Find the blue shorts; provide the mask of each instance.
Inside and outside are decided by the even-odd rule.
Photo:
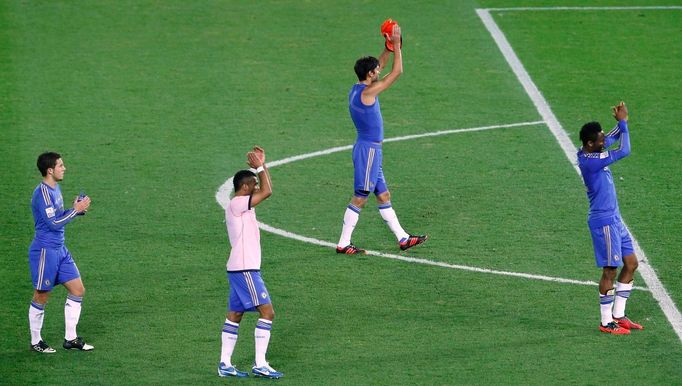
[[[620,220],[614,223],[590,229],[593,243],[596,265],[599,267],[619,267],[623,265],[623,257],[634,253],[631,235],[626,227]]]
[[[382,148],[381,144],[370,142],[365,142],[359,141],[354,145],[352,155],[354,167],[354,185],[355,195],[362,197],[366,197],[371,193],[378,195],[388,190],[384,177],[382,169]]]
[[[29,249],[29,266],[32,278],[34,289],[44,291],[51,291],[55,285],[62,284],[80,277],[79,271],[69,251],[65,246],[54,248],[44,248],[34,243],[32,243]]]
[[[227,275],[230,287],[228,310],[237,312],[256,311],[256,307],[265,304],[270,304],[271,302],[266,286],[262,279],[259,271],[241,271],[237,272],[227,272]]]

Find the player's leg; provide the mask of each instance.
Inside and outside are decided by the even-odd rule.
[[[52,250],[40,247],[32,244],[29,250],[29,263],[34,289],[34,293],[29,307],[28,314],[29,324],[31,336],[31,350],[43,353],[55,353],[56,351],[45,342],[43,340],[41,334],[44,316],[44,309],[54,285],[57,271],[57,263],[55,255]]]
[[[625,310],[627,301],[630,296],[634,281],[634,276],[635,272],[638,267],[638,261],[634,251],[631,237],[626,227],[621,223],[620,237],[621,245],[621,253],[623,256],[623,267],[619,273],[615,288],[615,296],[613,312],[613,317],[617,324],[622,327],[630,330],[635,329],[642,330],[643,326],[630,320],[626,315]]]
[[[614,334],[629,334],[629,330],[620,327],[613,321],[612,312],[614,300],[614,281],[616,277],[618,266],[622,265],[622,261],[619,257],[620,250],[615,248],[612,242],[611,226],[607,225],[602,227],[598,227],[590,229],[593,243],[596,265],[602,269],[602,274],[599,283],[600,323],[599,329],[603,332]]]
[[[336,250],[337,253],[346,254],[361,254],[365,253],[365,250],[359,248],[354,245],[351,240],[352,234],[359,220],[360,211],[367,201],[368,192],[364,192],[360,191],[355,193],[345,211],[343,219],[342,231],[340,237]]]
[[[43,340],[41,334],[44,316],[44,308],[49,298],[50,291],[44,291],[34,290],[34,294],[28,312],[29,324],[31,335],[31,350],[43,353],[55,353],[56,351],[45,342]]]
[[[80,319],[82,302],[85,289],[81,278],[79,277],[63,283],[68,292],[64,307],[65,325],[65,335],[63,347],[66,349],[73,349],[85,351],[89,351],[95,349],[92,345],[85,343],[82,337],[79,337],[77,333],[77,326]]]
[[[93,346],[84,342],[83,338],[79,337],[77,333],[77,326],[79,322],[81,314],[81,307],[85,289],[78,269],[71,255],[66,247],[62,247],[61,252],[61,258],[57,280],[57,284],[63,284],[68,292],[64,307],[65,327],[65,336],[63,345],[65,349],[75,349],[85,351],[94,350]]]
[[[260,272],[249,272],[246,278],[250,280],[254,305],[259,313],[259,317],[254,331],[255,347],[255,363],[252,369],[252,373],[257,376],[271,378],[281,378],[284,374],[272,368],[266,360],[266,356],[269,344],[275,313],[270,297],[264,282],[261,277]]]
[[[231,358],[238,339],[239,327],[243,314],[246,309],[241,301],[241,297],[250,298],[246,283],[241,272],[228,272],[227,274],[230,288],[227,317],[223,325],[221,336],[221,355],[220,362],[218,366],[218,375],[222,377],[234,376],[235,377],[247,377],[248,373],[240,371],[232,364]]]
[[[367,200],[370,190],[370,186],[374,187],[373,174],[376,174],[377,167],[375,161],[376,149],[361,143],[355,143],[353,150],[354,178],[354,194],[344,213],[342,229],[340,238],[337,244],[336,253],[351,254],[366,253],[363,249],[357,248],[351,241],[353,232],[359,220],[359,215]]]
[[[374,192],[376,196],[378,208],[381,216],[389,228],[397,238],[399,246],[401,250],[406,250],[410,248],[423,243],[428,239],[428,235],[410,235],[401,226],[396,213],[391,204],[391,196],[386,184],[382,168],[380,168],[379,171],[376,187]]]
[[[365,142],[358,142],[354,145],[352,154],[354,169],[354,195],[344,214],[344,220],[341,235],[336,249],[337,253],[354,254],[366,252],[362,249],[358,248],[351,242],[352,233],[359,219],[360,211],[365,205],[370,192],[374,191],[380,171],[382,154],[381,145]]]
[[[273,307],[271,303],[262,304],[257,307],[259,314],[259,318],[254,332],[255,342],[255,352],[256,356],[255,360],[255,364],[252,370],[252,373],[257,376],[271,378],[280,378],[285,374],[272,368],[266,359],[267,351],[271,334],[273,320],[275,315]]]

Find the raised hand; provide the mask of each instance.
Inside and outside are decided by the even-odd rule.
[[[393,47],[399,47],[400,49],[401,43],[401,29],[399,25],[395,24],[393,28],[391,39],[392,43],[393,43]]]
[[[252,150],[252,152],[253,152],[259,157],[262,164],[265,164],[265,153],[264,149],[259,146],[254,146]]]
[[[626,106],[624,102],[622,100],[619,104],[613,107],[612,108],[614,118],[618,121],[622,120],[626,120],[627,122],[628,116],[628,111]]]
[[[261,166],[263,166],[263,162],[262,162],[260,157],[253,151],[249,151],[246,155],[247,155],[247,164],[252,168],[256,169]]]

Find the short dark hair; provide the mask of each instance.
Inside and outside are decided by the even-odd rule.
[[[587,145],[587,141],[596,141],[598,138],[598,134],[603,130],[599,122],[593,121],[594,122],[589,122],[583,125],[580,131],[580,138],[583,145]]]
[[[44,178],[47,174],[47,170],[50,168],[54,169],[56,166],[57,160],[61,159],[61,155],[55,152],[45,152],[40,154],[37,160],[37,167],[41,173]]]
[[[256,177],[256,174],[249,170],[240,170],[233,176],[234,191],[237,192],[240,188],[246,181],[246,180],[251,178]]]
[[[377,58],[370,56],[366,56],[357,60],[354,67],[355,72],[361,82],[368,78],[367,77],[370,71],[376,69],[379,65],[379,61]]]

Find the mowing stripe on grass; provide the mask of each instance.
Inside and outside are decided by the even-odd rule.
[[[577,165],[576,148],[573,144],[537,87],[534,83],[503,33],[492,18],[490,11],[496,9],[477,9],[476,12],[486,27],[524,89],[536,107],[572,165],[580,176],[580,171]],[[637,254],[640,259],[639,270],[640,274],[672,326],[678,337],[682,342],[682,316],[665,288],[650,265],[646,256],[633,234],[633,243]],[[643,9],[653,9],[644,7],[633,7],[628,9],[634,10]],[[682,9],[682,6],[672,8],[652,8],[655,9]]]

